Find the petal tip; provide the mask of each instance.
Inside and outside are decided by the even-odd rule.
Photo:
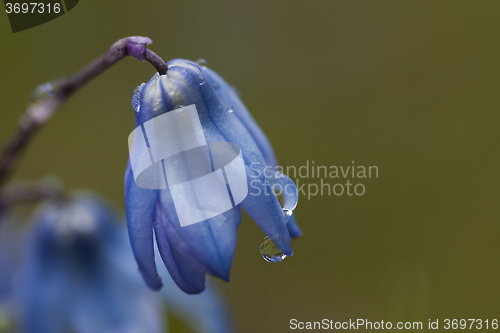
[[[159,275],[154,276],[154,277],[147,274],[141,269],[139,267],[139,271],[142,277],[146,284],[151,290],[155,291],[159,291],[163,286],[163,284]]]

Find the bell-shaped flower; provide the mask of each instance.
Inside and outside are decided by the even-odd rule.
[[[154,293],[146,287],[136,269],[125,226],[119,214],[107,204],[93,195],[83,194],[74,194],[68,197],[47,202],[37,213],[28,237],[24,244],[26,248],[16,280],[15,297],[19,305],[19,322],[24,333],[55,333],[72,332],[83,333],[108,332],[112,333],[167,332],[164,314],[168,311],[184,319],[194,332],[204,333],[231,332],[231,327],[222,301],[212,289],[209,294],[179,297],[177,286],[171,281],[165,280],[166,289],[160,293]]]
[[[137,150],[131,149],[131,155],[125,176],[125,192],[127,219],[131,243],[141,274],[150,288],[157,290],[163,286],[155,265],[153,243],[153,229],[161,256],[172,278],[183,291],[190,294],[199,293],[205,289],[205,277],[207,273],[228,281],[236,245],[237,229],[241,221],[240,205],[250,215],[264,232],[287,257],[293,255],[290,238],[300,236],[300,231],[294,221],[289,219],[297,202],[297,189],[287,176],[274,170],[276,163],[272,149],[267,139],[230,86],[216,74],[205,67],[186,60],[173,60],[168,63],[168,69],[165,75],[155,74],[151,80],[135,89],[132,101],[136,116],[136,128],[132,146],[141,140],[151,156],[151,163],[158,166],[158,178],[166,177],[164,187],[146,187],[138,185]],[[211,201],[213,205],[221,204],[218,196],[210,197],[216,186],[206,186],[199,191],[192,190],[192,184],[182,183],[177,178],[189,179],[204,176],[196,171],[200,164],[211,165],[210,172],[215,173],[221,169],[230,194],[232,207],[218,214],[213,214],[195,224],[183,225],[184,216],[197,213],[189,203]],[[187,157],[162,159],[157,153],[156,145],[182,145],[187,151],[190,141],[181,139],[199,123],[203,133],[195,138],[210,147],[200,160],[194,160]],[[244,174],[244,189],[233,186],[230,173],[225,166],[218,163],[220,143],[234,143],[235,155],[240,151]],[[198,120],[189,117],[188,126],[179,126],[180,122],[163,128],[155,118],[172,119],[177,118],[176,113],[183,112],[193,106]],[[280,191],[280,199],[276,194],[276,185],[285,190]],[[178,176],[180,164],[183,177]],[[143,132],[147,139],[142,139]],[[247,196],[240,195],[246,191]]]

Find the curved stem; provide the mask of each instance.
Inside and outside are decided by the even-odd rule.
[[[5,145],[0,155],[0,185],[4,182],[16,167],[22,153],[33,136],[57,111],[66,100],[73,94],[98,75],[114,64],[128,55],[135,57],[142,61],[146,60],[152,64],[158,71],[161,76],[167,72],[167,65],[161,58],[152,51],[146,48],[146,45],[152,43],[151,38],[135,36],[121,39],[112,45],[106,53],[73,75],[67,78],[50,85],[52,88],[49,94],[43,98],[40,98],[35,102],[29,106],[25,114],[20,118],[19,125],[17,129]]]
[[[145,53],[145,60],[152,64],[157,70],[160,75],[162,75],[166,74],[168,68],[166,63],[164,62],[162,58],[152,51],[146,48]]]

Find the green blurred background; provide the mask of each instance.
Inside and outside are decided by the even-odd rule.
[[[499,210],[500,41],[500,3],[496,1],[245,1],[81,1],[71,12],[41,26],[13,35],[6,14],[0,14],[0,141],[6,141],[26,107],[30,91],[43,82],[71,74],[101,54],[117,39],[131,35],[147,35],[155,41],[150,48],[166,60],[179,57],[195,60],[202,58],[241,92],[243,100],[271,141],[282,166],[302,166],[308,160],[322,166],[376,165],[379,169],[379,179],[351,180],[366,185],[364,196],[332,196],[301,197],[295,215],[305,235],[292,243],[296,255],[277,265],[264,262],[258,250],[264,233],[246,215],[239,230],[239,241],[229,284],[219,283],[231,304],[238,332],[288,332],[290,318],[309,322],[326,318],[341,321],[360,318],[376,321],[419,321],[470,318],[492,319],[500,317]],[[130,103],[133,88],[152,77],[155,69],[130,57],[113,67],[73,97],[38,135],[29,148],[13,178],[38,179],[49,174],[59,175],[67,187],[94,189],[124,208],[122,179],[128,155],[127,137],[134,127],[134,113]],[[300,181],[319,184],[318,178]],[[346,181],[330,179],[329,184]]]

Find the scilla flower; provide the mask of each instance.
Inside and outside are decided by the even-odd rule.
[[[186,60],[174,60],[168,63],[168,69],[165,75],[155,74],[151,80],[137,88],[132,101],[136,116],[136,129],[144,128],[146,123],[156,117],[183,107],[195,105],[206,142],[229,142],[237,145],[241,151],[249,192],[245,199],[239,204],[219,215],[191,225],[181,226],[179,215],[187,213],[176,209],[185,209],[183,202],[196,201],[196,197],[176,193],[175,204],[172,195],[172,187],[167,184],[165,189],[149,189],[137,186],[129,160],[125,177],[125,193],[128,228],[133,250],[141,273],[148,286],[156,290],[162,287],[162,282],[157,272],[153,247],[153,229],[161,256],[172,278],[184,292],[192,294],[202,292],[205,287],[205,277],[207,273],[228,281],[237,238],[236,232],[241,220],[240,205],[251,216],[264,232],[287,257],[293,255],[290,238],[300,236],[300,231],[293,220],[289,219],[297,200],[296,187],[289,178],[273,169],[276,165],[273,151],[267,139],[232,89],[225,81],[212,71]],[[281,191],[283,208],[275,192],[277,185],[288,191]],[[168,179],[169,169],[164,163],[162,168]],[[212,160],[212,172],[217,169]]]
[[[205,333],[229,332],[230,328],[222,302],[212,290],[205,296],[176,295],[177,287],[166,279],[166,292],[154,293],[145,287],[136,269],[124,225],[119,214],[98,198],[87,194],[78,194],[52,201],[43,206],[36,215],[31,235],[24,244],[28,245],[16,283],[17,297],[20,307],[19,323],[25,333],[59,333],[68,332],[89,333],[102,332],[131,333],[148,332],[155,333],[166,332],[163,316],[165,312],[164,305],[168,304],[168,310],[184,318],[194,332]]]

